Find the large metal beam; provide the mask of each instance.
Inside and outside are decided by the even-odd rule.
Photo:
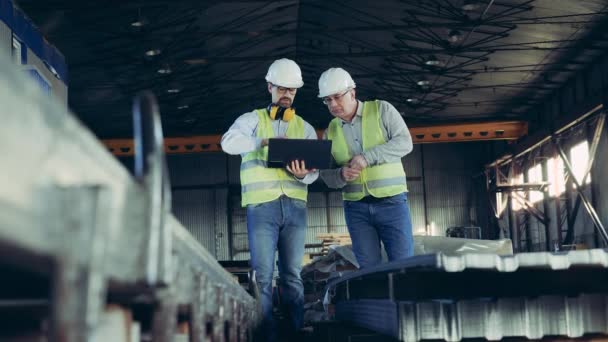
[[[581,186],[585,184],[590,174],[597,152],[597,150],[605,122],[605,113],[599,116],[598,120],[592,140],[589,154],[590,158],[586,167],[586,169],[580,182]],[[572,214],[572,215],[569,219],[569,226],[573,226],[577,216],[581,203],[581,197],[577,197]]]
[[[539,134],[535,134],[529,139],[531,141],[524,141],[517,145],[525,145],[524,147],[516,151],[515,153],[503,156],[499,158],[494,162],[486,166],[492,168],[495,164],[500,166],[505,165],[518,158],[547,143],[556,135],[558,135],[579,124],[605,108],[603,104],[591,105],[587,111],[586,109],[583,113],[579,113],[576,117],[569,116],[564,120],[558,119],[555,126],[558,127],[555,131],[551,132],[547,130],[542,132]],[[528,140],[527,138],[523,140]]]
[[[548,219],[544,213],[537,209],[533,203],[524,197],[519,195],[516,191],[510,194],[510,195],[519,202],[523,209],[528,213],[532,215],[538,220],[545,225],[549,224],[548,223]]]
[[[544,225],[545,231],[545,251],[552,251],[551,244],[551,231],[549,223],[550,223],[549,215],[550,211],[549,201],[548,190],[543,192],[543,198],[542,202],[543,208],[543,212],[547,221]],[[541,163],[542,175],[542,179],[549,181],[549,176],[548,163],[546,162]]]
[[[608,233],[603,225],[599,216],[591,204],[591,203],[585,194],[579,181],[576,177],[572,166],[559,142],[556,140],[556,145],[559,153],[569,174],[570,174],[570,178],[575,185],[577,192],[581,199],[582,203],[589,214],[596,228],[603,238],[604,242],[608,243]]]
[[[450,124],[437,126],[415,127],[409,128],[414,144],[427,143],[454,142],[474,141],[497,140],[515,140],[527,134],[528,128],[527,122],[519,121],[503,121],[499,122],[472,123]],[[178,137],[165,138],[165,153],[170,154],[213,152],[217,152],[221,151],[221,135],[204,135],[206,136]],[[133,156],[133,139],[107,139],[102,141],[110,151],[117,156]],[[322,137],[323,131],[317,130],[318,137]]]

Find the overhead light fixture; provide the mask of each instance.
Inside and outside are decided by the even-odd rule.
[[[480,5],[479,1],[471,0],[464,0],[463,3],[462,7],[461,7],[463,11],[465,11],[469,12],[477,10],[480,6]]]
[[[153,57],[158,55],[161,54],[161,50],[159,49],[150,49],[145,52],[145,55],[149,57]]]
[[[166,67],[162,67],[157,70],[158,73],[161,74],[168,74],[172,73],[172,71],[170,67],[168,66],[164,66]]]
[[[180,88],[175,87],[167,89],[167,93],[173,94],[178,93],[182,90],[178,89]]]
[[[425,65],[430,66],[439,66],[441,63],[441,61],[437,58],[435,56],[431,55],[431,57],[430,55],[426,61],[425,60]]]
[[[418,86],[422,87],[426,87],[430,86],[430,81],[426,80],[419,80],[417,83]]]
[[[135,28],[140,28],[146,25],[147,23],[146,19],[142,16],[142,13],[141,8],[138,8],[138,10],[137,19],[132,22],[131,23],[130,25]]]
[[[406,101],[411,104],[417,104],[421,101],[417,98],[411,97],[413,98],[408,98]]]
[[[190,108],[189,107],[189,105],[185,104],[181,105],[180,104],[177,108],[178,110],[182,110]]]
[[[450,43],[454,44],[459,42],[462,40],[462,36],[461,32],[455,29],[452,29],[448,34],[448,39]]]

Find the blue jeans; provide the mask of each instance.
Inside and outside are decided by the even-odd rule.
[[[380,240],[383,243],[388,256],[389,261],[398,260],[414,255],[411,217],[407,201],[407,194],[403,193],[391,197],[383,198],[373,202],[353,201],[344,201],[345,218],[352,241],[353,251],[361,268],[367,268],[378,264],[382,262]]]
[[[292,328],[296,330],[301,328],[303,321],[303,283],[300,275],[304,253],[305,235],[307,224],[306,202],[284,196],[269,202],[247,206],[247,221],[248,237],[252,266],[257,274],[257,282],[260,290],[263,315],[263,329],[268,334],[274,334],[274,323],[272,317],[272,284],[274,268],[275,252],[278,248],[279,271],[281,302],[287,307],[293,323]]]

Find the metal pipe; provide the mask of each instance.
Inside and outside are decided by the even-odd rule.
[[[171,189],[168,177],[168,170],[164,153],[163,136],[159,108],[155,97],[151,92],[147,91],[137,95],[133,103],[134,142],[135,152],[135,176],[137,180],[145,189],[148,202],[147,214],[149,239],[147,245],[148,255],[146,269],[148,284],[163,283],[168,283],[171,264],[171,233],[168,225],[164,225],[165,217],[171,210]]]

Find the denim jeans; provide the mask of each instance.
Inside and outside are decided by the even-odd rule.
[[[263,328],[268,336],[275,333],[274,324],[272,317],[272,285],[275,257],[275,251],[278,250],[278,258],[279,284],[282,304],[288,309],[292,323],[292,328],[296,330],[301,328],[303,321],[303,283],[300,275],[304,253],[305,235],[307,224],[306,202],[284,196],[269,202],[247,206],[247,221],[248,237],[252,266],[257,274],[257,282],[260,290],[263,315]]]
[[[383,198],[371,203],[360,201],[344,201],[345,218],[352,241],[353,251],[361,268],[367,268],[378,264],[382,262],[380,240],[383,243],[388,256],[389,261],[399,260],[413,255],[413,242],[411,216],[407,202],[407,194],[403,193],[391,197]]]

